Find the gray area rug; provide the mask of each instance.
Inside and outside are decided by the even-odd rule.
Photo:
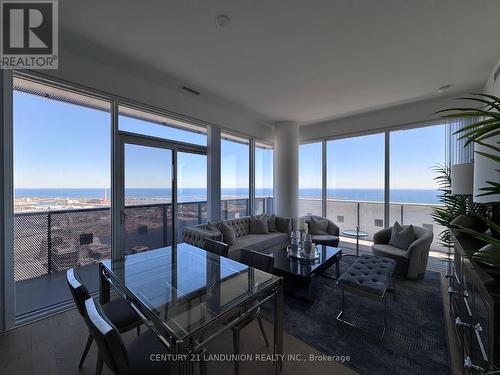
[[[411,281],[407,280],[397,280],[396,285],[395,300],[390,292],[387,297],[387,329],[383,342],[377,340],[382,331],[384,307],[382,303],[346,293],[344,318],[372,331],[371,335],[336,321],[336,317],[341,305],[341,291],[337,289],[335,280],[320,276],[315,282],[316,298],[314,304],[309,304],[289,294],[285,294],[284,328],[286,332],[327,354],[350,357],[349,361],[343,363],[363,374],[416,374],[420,375],[441,374],[450,374],[448,355],[448,348],[443,311],[440,276],[437,272],[427,272],[424,280]],[[342,261],[341,272],[345,272],[354,257],[344,257]],[[263,307],[263,316],[272,321],[272,305]]]

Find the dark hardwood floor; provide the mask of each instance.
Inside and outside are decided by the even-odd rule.
[[[83,369],[79,370],[78,363],[87,338],[87,331],[81,318],[74,309],[57,315],[26,325],[0,335],[0,374],[5,375],[69,375],[73,374],[86,375],[94,374],[94,369],[96,358],[96,347],[92,347]],[[306,362],[285,362],[282,374],[301,375],[322,375],[333,374],[344,375],[357,374],[353,370],[337,362]],[[241,332],[241,353],[271,353],[265,345],[256,323],[252,323]],[[300,353],[305,356],[312,354],[320,355],[320,352],[297,339],[285,333],[284,338],[285,353]],[[240,375],[274,374],[274,365],[269,362],[245,362],[240,365]],[[232,339],[231,332],[226,332],[214,340],[208,348],[209,353],[232,353]],[[208,375],[228,375],[233,374],[233,362],[209,362],[208,367]],[[135,336],[135,332],[129,332],[123,336],[126,342],[130,342]],[[272,325],[264,321],[268,337],[272,337]],[[105,368],[103,375],[112,373]]]

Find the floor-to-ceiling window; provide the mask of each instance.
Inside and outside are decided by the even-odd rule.
[[[371,239],[374,233],[384,227],[384,133],[371,135],[345,138],[327,142],[327,217],[333,220],[343,230],[355,230],[359,224],[359,230],[369,233],[367,239]]]
[[[184,152],[177,152],[177,199],[178,203],[177,218],[177,227],[176,229],[178,242],[182,242],[182,234],[185,227],[199,224],[207,222],[208,218],[207,213],[207,155]]]
[[[110,182],[111,130],[110,101],[50,85],[43,84],[15,76],[13,93],[14,223],[14,270],[16,305],[16,316],[21,317],[72,298],[64,283],[64,271],[71,267],[78,267],[91,292],[97,289],[97,262],[111,257]]]
[[[244,138],[239,137],[223,133],[221,141],[221,219],[227,219],[236,218],[245,216],[249,214],[249,186],[250,182],[249,171],[249,140]]]
[[[207,128],[200,122],[187,122],[153,107],[118,99],[110,95],[16,72],[14,80],[13,103],[13,130],[14,194],[12,198],[15,211],[13,260],[17,324],[54,310],[50,308],[72,300],[65,282],[65,270],[76,267],[92,293],[98,290],[97,263],[114,255],[138,253],[182,241],[182,228],[207,221]],[[250,214],[250,183],[255,187],[255,212],[273,212],[273,147],[264,143],[255,142],[255,158],[251,158],[250,139],[232,134],[223,134],[221,144],[222,218],[241,217]],[[111,216],[118,218],[112,225]]]
[[[359,224],[359,231],[366,232],[368,236],[361,238],[361,244],[369,245],[374,233],[385,227],[393,225],[396,220],[405,224],[412,224],[433,230],[435,237],[431,250],[444,250],[439,244],[438,234],[444,229],[433,222],[431,215],[433,208],[439,204],[439,193],[433,166],[446,163],[446,146],[450,130],[445,123],[434,123],[412,128],[389,129],[381,133],[326,140],[326,152],[322,154],[322,142],[300,144],[299,155],[299,215],[321,214],[322,203],[326,204],[326,215],[339,226],[341,230],[355,230]],[[321,185],[326,183],[326,198],[323,203]],[[353,242],[353,237],[340,235],[344,241]]]
[[[436,225],[430,216],[433,206],[439,204],[439,187],[435,179],[436,175],[433,169],[438,164],[444,165],[446,154],[446,124],[435,125],[405,130],[391,131],[390,137],[390,226],[396,221],[405,224],[411,224],[426,227],[435,233],[434,248],[439,248],[437,234],[445,229]]]
[[[274,156],[273,147],[262,143],[255,143],[255,214],[269,213],[273,213],[273,198],[274,194],[273,190],[274,184]]]
[[[300,145],[299,150],[299,215],[322,215],[322,142],[317,142]]]

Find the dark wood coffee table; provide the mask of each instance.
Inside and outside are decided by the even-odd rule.
[[[320,255],[319,259],[313,261],[309,261],[288,257],[286,249],[282,249],[273,253],[274,257],[274,269],[273,274],[281,276],[285,279],[285,287],[289,290],[286,285],[297,286],[307,288],[307,298],[309,302],[314,301],[314,292],[312,286],[312,280],[319,275],[334,279],[338,279],[340,271],[339,263],[342,256],[342,249],[323,245],[317,245]],[[327,269],[334,265],[336,268],[336,276],[332,277],[324,273]]]

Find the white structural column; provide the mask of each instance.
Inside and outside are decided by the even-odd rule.
[[[275,142],[275,198],[276,202],[275,211],[277,215],[282,216],[296,218],[298,215],[298,166],[299,138],[299,128],[297,123],[287,121],[276,123]]]
[[[208,179],[207,183],[208,193],[208,219],[211,221],[217,221],[221,219],[221,132],[220,128],[211,126],[207,128],[208,136],[208,153],[207,161]]]

